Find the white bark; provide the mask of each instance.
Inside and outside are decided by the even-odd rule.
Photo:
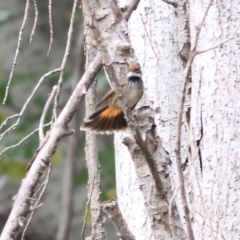
[[[240,123],[240,104],[239,97],[240,93],[239,78],[239,62],[240,50],[239,43],[240,39],[239,35],[240,31],[238,28],[237,34],[232,39],[222,46],[197,56],[193,65],[192,72],[191,136],[192,146],[192,161],[190,165],[191,191],[191,200],[193,217],[194,229],[196,239],[239,239],[240,233],[240,189],[239,185],[240,165],[239,158],[240,152],[240,139],[239,135]],[[236,0],[230,1],[214,1],[210,8],[198,42],[198,50],[207,49],[227,39],[236,29],[239,25],[239,16],[240,2]],[[199,24],[207,5],[208,1],[191,1],[190,11],[191,13],[191,31],[195,31],[195,27]],[[202,174],[200,173],[199,164],[199,156],[196,141],[199,141],[202,164]]]
[[[173,6],[167,4],[161,1],[141,1],[137,9],[133,14],[129,22],[129,28],[131,41],[143,70],[144,90],[144,95],[141,101],[138,103],[137,108],[141,106],[149,106],[153,109],[160,109],[160,113],[156,112],[149,116],[153,117],[157,126],[157,134],[162,143],[163,149],[169,153],[172,164],[171,174],[173,186],[171,190],[168,182],[168,196],[171,197],[173,191],[179,187],[175,167],[175,144],[176,128],[177,106],[178,97],[180,92],[182,63],[178,55],[179,49],[176,37],[176,27],[174,10]],[[151,226],[151,216],[149,217],[146,207],[147,202],[139,188],[142,184],[137,179],[135,168],[128,150],[125,146],[122,145],[122,140],[125,136],[123,133],[115,135],[116,158],[116,172],[118,201],[120,209],[130,228],[136,239],[169,239],[167,232],[162,231],[162,234],[154,238]],[[172,212],[174,216],[173,227],[177,239],[187,239],[177,215],[176,208]],[[160,162],[161,156],[159,151],[158,157],[154,159]],[[148,190],[151,197],[151,188],[148,184]]]

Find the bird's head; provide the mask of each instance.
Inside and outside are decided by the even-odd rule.
[[[127,77],[130,81],[130,79],[134,80],[133,79],[139,80],[137,79],[141,79],[142,75],[141,68],[139,64],[137,63],[133,63],[135,64],[129,64],[128,69],[129,67],[129,70],[127,74]]]

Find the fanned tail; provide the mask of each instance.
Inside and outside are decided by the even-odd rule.
[[[111,105],[103,108],[98,111],[90,116],[87,120],[85,120],[83,124],[80,128],[80,130],[90,130],[95,132],[104,134],[105,133],[109,134],[113,132],[114,131],[118,131],[126,129],[127,125],[127,123],[124,117],[124,114],[121,108],[115,105]]]

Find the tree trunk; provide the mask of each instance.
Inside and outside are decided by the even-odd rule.
[[[132,161],[132,156],[127,148],[121,143],[127,134],[119,133],[115,135],[116,161],[116,172],[118,203],[123,216],[136,239],[239,239],[239,187],[237,183],[240,169],[238,161],[240,144],[238,134],[240,122],[239,83],[239,41],[238,18],[239,4],[237,0],[230,3],[213,2],[208,10],[209,1],[191,1],[188,8],[184,1],[178,1],[178,6],[173,6],[162,1],[141,1],[137,9],[130,18],[129,27],[131,41],[143,70],[144,90],[144,95],[136,108],[147,106],[153,110],[149,116],[153,118],[156,125],[156,134],[162,146],[161,151],[155,152],[155,160],[162,165],[162,155],[168,158],[170,163],[167,168],[169,172],[164,179],[168,197],[167,202],[170,232],[165,225],[161,235],[154,234],[154,225],[147,209],[148,204],[142,190],[145,183],[139,180],[138,171]],[[182,116],[180,139],[181,147],[181,160],[184,185],[183,192],[188,203],[184,206],[184,199],[181,194],[182,188],[179,176],[175,149],[177,139],[177,115],[179,111]],[[185,74],[190,79],[187,87],[188,91],[184,92],[184,109],[179,108],[182,80]],[[193,61],[188,63],[192,66],[191,75],[187,70],[188,50],[189,46],[188,37],[190,33],[192,49],[190,57]],[[187,19],[188,10],[190,15],[190,32],[188,32]],[[216,47],[200,54],[198,51],[206,50],[212,47]],[[143,131],[142,135],[144,139],[147,133]],[[189,221],[186,217],[189,209]],[[195,35],[200,29],[200,36]]]
[[[239,40],[239,28],[231,41],[230,40],[221,46],[197,56],[192,68],[192,91],[190,136],[192,155],[190,171],[191,203],[191,210],[193,214],[193,223],[196,239],[239,239],[240,233],[240,195],[239,180],[240,170],[239,153],[240,139],[239,135],[240,123],[240,104],[239,97],[240,91],[239,72],[239,59],[240,51]],[[207,49],[226,40],[229,36],[233,35],[239,25],[239,13],[240,5],[238,0],[231,1],[220,1],[214,2],[210,8],[199,38],[198,47],[199,50]],[[193,1],[190,7],[191,31],[194,32],[195,26],[198,25],[206,9],[206,5],[209,1]]]
[[[162,155],[165,154],[168,159],[166,165],[170,165],[169,158],[172,162],[170,172],[171,179],[173,186],[171,189],[169,176],[165,183],[168,190],[168,201],[172,196],[173,192],[178,186],[175,167],[175,146],[176,124],[178,100],[180,95],[181,79],[182,61],[178,56],[179,48],[177,40],[176,28],[174,11],[174,7],[161,1],[141,1],[137,9],[132,15],[129,22],[129,27],[131,42],[142,68],[144,84],[144,94],[141,100],[136,107],[148,106],[152,109],[151,116],[157,126],[156,131],[156,139],[160,139],[161,146],[161,150],[155,154],[155,159],[160,165],[164,165]],[[120,133],[115,135],[116,163],[117,197],[120,209],[130,228],[136,239],[140,240],[151,239],[170,239],[172,235],[179,239],[186,239],[186,235],[183,230],[174,201],[172,212],[174,219],[170,225],[174,230],[171,235],[166,227],[165,226],[159,235],[154,235],[154,228],[151,222],[151,217],[146,209],[146,202],[141,190],[144,184],[137,179],[136,168],[133,163],[128,149],[122,144],[125,134]],[[148,185],[150,197],[151,193],[150,185]],[[145,140],[146,132],[142,134]]]

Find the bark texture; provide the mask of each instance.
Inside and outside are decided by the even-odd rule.
[[[104,240],[106,232],[103,226],[104,221],[101,210],[100,193],[101,195],[101,186],[100,165],[98,157],[98,150],[97,137],[95,133],[91,132],[86,132],[86,142],[85,149],[86,163],[88,171],[88,197],[90,200],[90,206],[92,223],[92,227],[91,238],[94,239]],[[96,55],[97,51],[96,47],[94,45],[95,38],[92,27],[91,23],[92,19],[92,10],[89,6],[87,1],[83,1],[84,23],[85,46],[86,54],[86,67],[91,63]],[[95,111],[96,99],[96,80],[87,92],[85,100],[86,106],[86,116],[90,115]]]
[[[148,121],[140,119],[140,129],[143,137],[154,159],[164,185],[166,193],[159,201],[159,196],[153,194],[156,190],[148,170],[147,166],[144,166],[143,153],[136,147],[129,155],[129,150],[121,144],[126,135],[121,133],[115,135],[116,159],[116,171],[118,200],[121,211],[136,239],[186,239],[186,235],[184,232],[175,203],[175,198],[179,196],[173,192],[180,187],[179,186],[175,168],[175,144],[177,109],[177,102],[179,97],[182,63],[178,55],[179,51],[176,19],[174,14],[176,10],[173,6],[160,1],[141,1],[138,8],[133,14],[129,22],[129,28],[131,41],[143,70],[144,90],[144,94],[142,100],[138,103],[137,108],[145,105],[148,109],[148,113],[140,113],[140,115],[145,115]],[[132,163],[133,153],[138,154],[138,165]],[[153,122],[158,126],[155,129]],[[148,209],[154,210],[149,212]],[[171,177],[170,182],[169,173]]]
[[[240,210],[239,180],[240,170],[239,153],[240,140],[239,136],[240,122],[240,83],[239,79],[240,75],[239,69],[240,41],[240,30],[235,31],[239,24],[239,15],[240,3],[236,0],[231,1],[213,1],[211,6],[199,38],[198,46],[198,50],[208,49],[217,44],[222,42],[235,32],[234,38],[221,46],[197,56],[194,62],[192,70],[192,92],[191,115],[191,135],[190,133],[192,155],[190,168],[191,184],[191,195],[190,200],[192,208],[195,235],[197,239],[238,239],[240,235]],[[191,31],[195,31],[195,26],[197,26],[206,8],[208,1],[192,1],[190,7]]]

